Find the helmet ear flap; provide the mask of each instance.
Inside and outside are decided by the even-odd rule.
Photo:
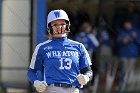
[[[66,27],[66,31],[69,32],[70,32],[70,25],[67,25]]]
[[[66,24],[68,24],[66,27],[66,31],[69,32],[70,30],[70,22],[66,20]]]
[[[53,30],[50,24],[48,24],[48,32],[51,34],[53,34]]]

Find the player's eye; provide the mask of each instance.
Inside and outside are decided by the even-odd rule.
[[[55,24],[51,26],[53,27],[57,27],[61,26],[62,27],[66,27],[68,25],[66,24]]]

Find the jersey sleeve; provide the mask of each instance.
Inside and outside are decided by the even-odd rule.
[[[34,52],[32,56],[31,62],[29,67],[27,75],[30,82],[31,80],[32,84],[34,81],[38,79],[38,77],[43,77],[42,76],[38,76],[37,73],[38,72],[42,72],[43,70],[44,69],[42,64],[43,60],[42,51],[39,45],[36,46],[38,47],[36,47]]]
[[[81,56],[80,54],[79,64],[80,70],[91,65],[92,65],[91,60],[87,51],[83,44],[82,43],[80,48]]]
[[[96,37],[92,34],[89,34],[89,38],[91,41],[91,43],[92,47],[97,48],[99,46],[99,42]]]

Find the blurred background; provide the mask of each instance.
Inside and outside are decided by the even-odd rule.
[[[27,69],[28,69],[33,51],[36,45],[48,39],[48,35],[46,26],[46,22],[47,14],[53,9],[62,9],[66,11],[70,19],[71,27],[71,31],[67,37],[80,42],[84,44],[88,51],[90,55],[92,62],[92,68],[94,75],[92,81],[87,84],[84,88],[80,90],[80,93],[140,93],[140,0],[0,0],[0,93],[36,93],[35,89],[32,86],[29,82],[27,78]]]

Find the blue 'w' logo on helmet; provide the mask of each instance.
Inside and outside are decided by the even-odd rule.
[[[55,11],[57,12],[54,12],[56,18],[58,18],[60,15],[60,11]]]

